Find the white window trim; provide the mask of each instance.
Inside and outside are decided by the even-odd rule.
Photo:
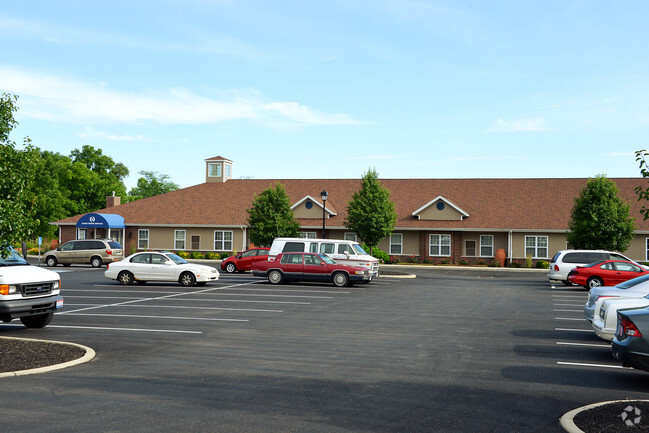
[[[389,255],[402,255],[403,253],[403,234],[401,233],[394,233],[390,236],[389,241]],[[392,251],[392,246],[398,246],[399,250],[399,252],[397,253]],[[394,242],[394,236],[399,236],[400,240],[400,242]]]
[[[177,250],[185,250],[186,248],[186,230],[175,230],[174,233],[174,249]],[[183,245],[182,247],[178,247],[177,244],[181,240]],[[182,238],[178,238],[178,237],[179,232],[183,234]]]
[[[344,240],[352,241],[354,242],[358,242],[358,235],[354,232],[345,232],[344,235]]]
[[[452,257],[452,236],[449,234],[439,234],[429,234],[429,245],[428,243],[429,256],[434,257]],[[449,241],[448,247],[450,252],[447,254],[442,254],[441,250],[444,245],[441,242],[442,237],[448,237]],[[437,251],[434,255],[431,250],[433,246],[432,240],[433,236],[439,236],[440,242],[437,246],[438,246]]]
[[[233,231],[229,230],[214,230],[214,235],[213,237],[214,241],[213,246],[215,251],[233,251],[234,239]],[[222,238],[220,241],[216,239],[218,233],[222,233]],[[230,239],[228,240],[225,239],[225,233],[230,233]],[[230,242],[230,249],[225,248],[226,246],[226,242]],[[219,246],[223,248],[217,248],[217,242],[221,242]]]
[[[535,238],[534,253],[532,256],[533,259],[548,259],[547,255],[549,254],[549,237],[545,235],[525,235],[524,238],[524,253],[527,258],[527,248],[528,250],[527,241],[528,238]],[[546,238],[546,247],[541,247],[546,249],[546,257],[540,256],[538,254],[539,247],[538,244],[538,238]],[[531,248],[533,247],[528,247]]]
[[[492,235],[480,235],[479,246],[479,257],[494,257],[494,236]],[[483,237],[487,237],[491,238],[491,245],[484,245],[485,247],[488,246],[491,248],[491,254],[487,255],[483,255],[482,251],[483,245],[482,241]]]
[[[317,237],[317,236],[316,232],[299,232],[298,235],[299,238],[306,239],[316,239]]]
[[[140,249],[149,249],[149,230],[147,229],[138,229],[138,241],[137,248]],[[141,240],[146,240],[146,246],[141,246],[140,243]],[[142,233],[146,233],[146,239],[141,238],[140,235]]]
[[[76,239],[78,240],[82,240],[87,239],[87,229],[83,228],[79,229],[77,229],[77,234]]]

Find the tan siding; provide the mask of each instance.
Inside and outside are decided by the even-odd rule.
[[[322,211],[323,213],[322,207],[315,203],[313,203],[313,207],[310,209],[306,209],[306,201],[297,206],[293,211],[295,218],[316,219],[318,218],[322,219]]]
[[[462,214],[455,209],[449,205],[445,203],[445,208],[441,211],[436,208],[436,203],[440,201],[438,200],[419,213],[420,219],[423,220],[453,221],[462,220]]]

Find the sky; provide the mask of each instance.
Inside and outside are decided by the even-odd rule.
[[[126,165],[130,172],[125,184],[130,190],[144,170],[167,175],[182,188],[205,182],[204,160],[218,155],[233,160],[233,178],[360,178],[371,168],[382,178],[482,178],[639,177],[635,151],[649,148],[649,58],[647,54],[649,2],[637,0],[622,1],[552,0],[527,1],[347,0],[310,1],[214,0],[77,0],[25,0],[0,4],[0,35],[4,52],[0,58],[0,92],[18,95],[17,127],[9,138],[20,145],[27,135],[36,147],[65,155],[88,144]]]

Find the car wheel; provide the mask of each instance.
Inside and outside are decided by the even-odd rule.
[[[235,264],[231,262],[227,264],[225,268],[226,272],[231,273],[232,273],[236,272],[237,269]]]
[[[134,280],[133,276],[130,272],[126,271],[123,271],[118,274],[118,280],[119,284],[124,285],[128,285],[132,284]]]
[[[193,274],[190,272],[185,272],[180,275],[179,282],[182,286],[187,287],[189,287],[194,286],[195,282],[195,278]]]
[[[21,317],[20,320],[26,328],[42,328],[49,324],[52,319],[54,314],[53,312],[48,312],[50,313],[32,316]]]
[[[597,287],[600,287],[604,285],[604,283],[601,278],[597,277],[591,277],[587,282],[587,288],[589,289]]]
[[[94,257],[91,259],[91,263],[92,267],[97,268],[101,267],[103,264],[101,257]]]
[[[273,270],[269,272],[268,277],[269,282],[273,284],[279,284],[283,282],[283,275],[281,271],[275,270]]]
[[[332,279],[333,280],[333,284],[337,287],[344,287],[348,285],[349,281],[349,279],[346,273],[342,272],[335,272]]]
[[[48,256],[45,260],[48,267],[55,267],[57,264],[57,259],[53,256]]]

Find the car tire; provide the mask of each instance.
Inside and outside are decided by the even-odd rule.
[[[46,256],[45,262],[48,267],[56,267],[57,265],[57,261],[56,257],[52,256],[48,256],[47,258]]]
[[[599,277],[592,277],[588,279],[586,289],[590,289],[603,286],[604,284],[603,280]]]
[[[271,284],[281,284],[284,280],[282,272],[278,270],[273,270],[268,273],[268,279]]]
[[[332,277],[333,284],[337,287],[346,287],[349,283],[349,278],[347,274],[343,272],[335,272]]]
[[[49,312],[49,313],[31,316],[20,317],[20,321],[28,328],[42,328],[49,324],[53,317],[54,312]]]
[[[118,274],[118,275],[117,279],[120,285],[129,285],[133,283],[134,279],[133,274],[127,271],[123,271]]]
[[[187,287],[191,287],[195,285],[196,281],[195,276],[190,272],[185,272],[180,275],[179,282],[182,286]]]
[[[91,258],[91,264],[93,268],[100,268],[103,264],[101,257],[98,257],[96,256]]]
[[[233,273],[237,271],[236,265],[234,263],[230,262],[231,263],[227,263],[225,267],[225,271],[229,273]]]

